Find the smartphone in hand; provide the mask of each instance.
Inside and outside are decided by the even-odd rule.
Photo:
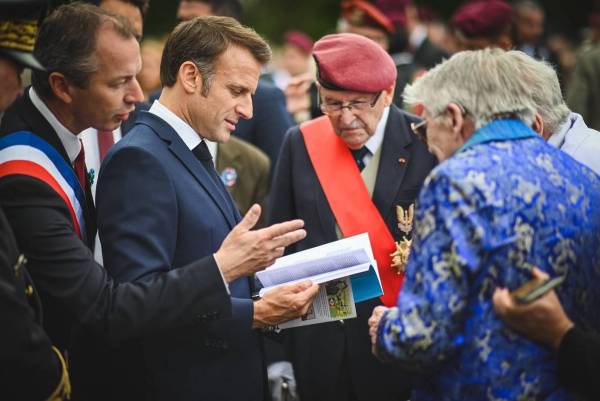
[[[527,282],[523,285],[510,293],[513,298],[517,303],[524,304],[532,302],[541,297],[549,291],[563,282],[565,277],[563,276],[559,276],[551,279],[545,279],[535,278]]]

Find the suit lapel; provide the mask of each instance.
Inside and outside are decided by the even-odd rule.
[[[402,115],[395,106],[391,106],[382,144],[382,150],[379,168],[377,174],[376,182],[372,198],[374,203],[382,215],[383,219],[387,221],[387,214],[392,211],[392,204],[401,186],[408,166],[410,162],[411,154],[407,148],[412,143],[412,139],[407,130],[407,126]]]
[[[143,112],[139,118],[138,123],[146,125],[152,129],[158,136],[168,143],[169,149],[174,155],[192,175],[204,189],[221,211],[231,228],[235,227],[235,217],[227,199],[223,196],[222,191],[216,184],[202,165],[188,148],[183,141],[171,126],[163,120],[151,113]]]

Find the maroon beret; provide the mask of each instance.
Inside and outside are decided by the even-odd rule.
[[[467,37],[493,37],[500,34],[511,24],[512,16],[512,9],[510,5],[504,1],[500,0],[492,0],[488,1],[481,1],[469,2],[458,9],[454,14],[452,18],[452,24]]]
[[[362,26],[372,26],[384,30],[389,33],[393,33],[395,30],[394,26],[391,20],[374,5],[365,1],[355,0],[342,2],[342,11],[341,13],[343,18],[353,25]]]
[[[374,5],[386,16],[390,19],[392,23],[396,28],[401,27],[405,27],[406,23],[406,6],[411,5],[413,0],[375,0]]]
[[[312,39],[307,35],[302,32],[298,31],[287,31],[284,36],[284,43],[293,45],[295,46],[308,55],[310,55],[312,51],[313,43]]]
[[[372,40],[359,35],[348,33],[339,33],[325,36],[316,42],[313,49],[313,53],[318,69],[318,81],[323,87],[334,90],[342,90],[369,93],[376,93],[388,88],[396,82],[397,71],[394,61],[384,49]]]

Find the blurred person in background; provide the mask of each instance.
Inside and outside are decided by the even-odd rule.
[[[144,94],[145,101],[148,101],[151,94],[160,89],[160,63],[164,44],[162,41],[154,39],[144,39],[141,44],[142,69],[140,71],[137,77]]]
[[[505,50],[510,50],[513,46],[512,31],[512,10],[511,5],[502,0],[492,0],[488,1],[476,0],[464,4],[455,11],[451,19],[453,30],[458,51],[483,49],[487,47],[498,47]]]
[[[273,76],[273,80],[280,89],[285,90],[290,79],[297,76],[310,73],[311,63],[312,62],[311,55],[313,43],[312,39],[306,34],[300,31],[288,31],[284,34],[283,45],[281,51],[281,69],[274,72]]]
[[[134,30],[137,41],[141,41],[143,34],[143,20],[148,10],[150,0],[93,0],[89,2],[98,6],[105,10],[114,14],[119,15],[126,19]]]
[[[596,11],[590,18],[590,37],[584,44],[577,55],[577,60],[568,89],[566,98],[568,104],[572,110],[580,114],[590,127],[600,131],[600,19],[600,12]]]
[[[505,56],[516,61],[520,65],[518,78],[529,85],[531,96],[537,108],[537,115],[532,127],[537,132],[552,145],[562,150],[578,161],[600,174],[600,132],[588,127],[581,115],[570,111],[563,98],[556,71],[547,62],[535,59],[520,51],[508,51]]]
[[[556,53],[546,46],[544,42],[545,18],[545,13],[541,4],[534,0],[517,0],[513,5],[513,17],[514,29],[513,33],[514,41],[514,46],[519,50],[536,59],[547,61],[557,69],[558,76],[562,84],[563,80],[561,65],[561,61]]]

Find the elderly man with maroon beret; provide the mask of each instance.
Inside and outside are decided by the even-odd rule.
[[[289,252],[299,251],[367,231],[377,262],[383,289],[381,297],[357,303],[357,318],[338,322],[301,327],[289,332],[287,339],[301,399],[314,401],[323,400],[406,400],[409,389],[408,378],[389,365],[384,365],[371,355],[367,320],[375,306],[395,304],[403,278],[405,254],[400,251],[410,244],[413,203],[425,178],[436,162],[425,146],[411,130],[411,123],[419,123],[418,119],[392,105],[396,79],[396,69],[392,58],[372,40],[350,33],[323,36],[314,46],[313,53],[317,66],[320,107],[325,115],[292,128],[288,131],[274,176],[272,191],[271,220],[277,222],[295,218],[303,218],[308,237],[289,248]]]

